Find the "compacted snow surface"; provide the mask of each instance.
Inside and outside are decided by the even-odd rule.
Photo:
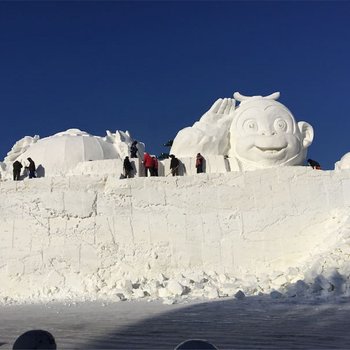
[[[156,302],[137,301],[102,304],[101,302],[70,304],[41,304],[2,306],[0,312],[0,349],[11,349],[16,338],[22,333],[30,329],[44,329],[49,331],[55,336],[58,349],[172,349],[183,340],[191,338],[201,338],[210,341],[220,349],[350,349],[349,317],[350,307],[349,299],[344,298],[329,300],[322,300],[299,298],[286,298],[274,299],[268,296],[242,298],[241,300],[230,298],[219,300],[166,305]]]
[[[197,176],[129,179],[121,180],[114,175],[54,177],[14,182],[0,181],[0,345],[0,349],[11,349],[16,338],[25,331],[39,328],[52,332],[60,349],[112,348],[117,349],[172,349],[187,338],[204,338],[222,349],[350,349],[349,320],[350,298],[350,171],[317,171],[304,167],[285,167],[251,172],[219,174],[201,174]]]

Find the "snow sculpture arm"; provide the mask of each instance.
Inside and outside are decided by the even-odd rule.
[[[231,123],[233,119],[233,114],[235,110],[235,100],[230,98],[219,98],[212,106],[201,118],[198,122],[194,123],[192,127],[185,128],[179,131],[174,140],[170,153],[174,154],[179,157],[193,157],[198,153],[205,155],[226,155],[229,147],[229,140],[228,136]]]

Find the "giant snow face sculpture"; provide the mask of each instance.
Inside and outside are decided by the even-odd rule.
[[[214,155],[229,156],[231,170],[250,170],[267,167],[290,165],[302,165],[305,161],[307,150],[313,139],[313,128],[307,122],[296,122],[291,112],[282,104],[276,101],[279,96],[279,92],[265,97],[259,96],[246,97],[236,92],[233,99],[226,98],[217,100],[209,110],[192,126],[180,130],[174,140],[171,152],[179,157],[193,157],[200,152],[204,157]],[[236,101],[241,102],[237,108]]]
[[[256,96],[252,97],[245,97],[236,92],[235,98],[241,102],[240,107],[236,109],[230,130],[230,144],[229,157],[235,157],[240,163],[242,168],[257,168],[270,167],[284,165],[298,165],[304,162],[306,155],[306,151],[313,139],[313,128],[307,122],[296,122],[291,112],[284,105],[274,100],[279,96],[278,92],[267,97]]]

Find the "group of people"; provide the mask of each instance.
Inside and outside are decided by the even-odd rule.
[[[125,178],[129,178],[133,177],[136,172],[136,170],[131,160],[129,158],[137,158],[141,156],[137,146],[138,141],[133,141],[130,147],[130,157],[128,156],[125,157],[123,163],[123,168],[124,172],[123,177]],[[157,157],[153,156],[146,152],[144,152],[143,156],[144,174],[146,177],[151,176],[158,176],[158,161]],[[170,159],[170,171],[169,175],[172,174],[172,176],[178,176],[181,163],[179,159],[175,157],[172,153],[169,157]],[[196,157],[196,161],[195,166],[198,173],[204,173],[204,158],[199,152]]]
[[[130,158],[127,156],[124,158],[123,165],[124,174],[123,175],[124,178],[129,178],[133,177],[136,171],[135,167],[130,159],[131,158],[138,158],[139,151],[137,147],[137,141],[133,141],[130,147]],[[153,156],[146,152],[144,152],[143,157],[144,172],[145,177],[152,176],[158,176],[158,161],[157,157]],[[170,159],[170,171],[169,175],[178,176],[181,163],[179,159],[175,157],[172,153],[169,157]],[[199,152],[196,157],[196,161],[195,165],[198,173],[204,173],[204,158]]]
[[[143,163],[145,170],[145,175],[147,178],[148,174],[152,176],[158,176],[158,159],[154,156],[152,156],[145,152],[144,154]],[[124,175],[125,178],[129,178],[133,177],[136,170],[135,170],[133,165],[128,156],[126,156],[123,163]],[[131,156],[130,156],[132,158],[136,158]]]
[[[172,176],[176,176],[179,175],[179,171],[180,163],[179,159],[174,156],[176,155],[171,155],[169,156],[171,160],[170,163],[170,168]],[[199,153],[198,153],[196,157],[196,160],[195,165],[197,173],[203,173],[204,171],[204,164],[205,160],[203,156]]]
[[[21,171],[23,167],[22,163],[20,161],[16,160],[13,164],[13,180],[15,181],[19,181],[21,176]],[[36,178],[36,167],[34,162],[29,156],[27,159],[30,165],[26,166],[25,165],[25,169],[29,172],[29,178]]]
[[[145,176],[158,176],[158,161],[157,157],[153,156],[146,152],[145,151],[143,158],[143,163],[145,171]],[[134,177],[136,170],[133,165],[128,156],[126,156],[123,163],[124,175],[125,178],[130,178]],[[170,160],[170,173],[174,176],[179,176],[180,160],[172,154],[169,156]],[[13,164],[13,180],[18,182],[21,178],[21,173],[23,166],[20,161],[16,160]],[[34,161],[29,157],[27,158],[29,165],[24,167],[29,173],[29,179],[36,178],[36,167]],[[196,157],[195,165],[197,173],[203,173],[205,160],[203,156],[199,152]],[[138,149],[137,148],[137,141],[134,141],[131,146],[130,151],[130,158],[137,158]],[[308,158],[307,162],[313,169],[320,170],[321,168],[320,164],[316,161]]]
[[[143,159],[143,163],[145,171],[145,175],[147,178],[148,174],[152,176],[158,176],[158,159],[154,156],[152,156],[145,152],[144,155]],[[123,162],[124,176],[126,178],[131,178],[135,175],[136,170],[133,165],[133,164],[130,160],[130,158],[138,158],[131,155],[129,159],[129,155],[125,157]]]

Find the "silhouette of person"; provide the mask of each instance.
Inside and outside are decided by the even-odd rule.
[[[130,148],[130,157],[133,158],[137,158],[138,149],[137,146],[138,141],[137,143],[137,141],[133,141]]]
[[[153,161],[153,176],[158,176],[158,161],[157,157],[154,156],[152,157]]]
[[[123,163],[124,173],[124,174],[126,178],[130,178],[133,177],[133,167],[130,161],[128,156],[126,156]]]
[[[13,163],[13,180],[15,181],[19,181],[20,179],[20,175],[22,167],[23,167],[21,163],[17,160]]]
[[[36,178],[35,172],[36,170],[35,164],[33,160],[29,157],[26,159],[29,161],[29,165],[30,166],[26,167],[29,171],[29,176],[30,180],[32,178]]]
[[[204,159],[203,157],[199,152],[196,157],[196,165],[197,173],[203,173],[203,167]]]
[[[180,163],[178,159],[174,156],[176,155],[170,155],[171,160],[170,165],[171,172],[172,176],[177,176],[179,173],[179,167]]]

